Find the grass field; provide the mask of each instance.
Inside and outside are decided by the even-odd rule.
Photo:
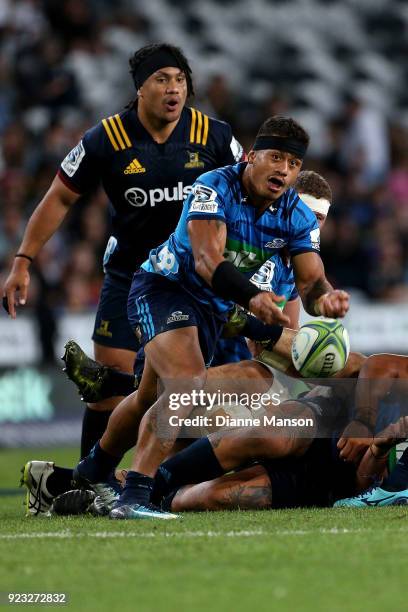
[[[22,495],[5,495],[6,490],[15,487],[21,465],[31,458],[55,459],[61,465],[71,465],[76,451],[54,449],[50,451],[0,451],[1,512],[0,545],[1,556],[0,593],[19,592],[66,592],[70,610],[154,611],[256,611],[276,610],[321,611],[404,610],[408,609],[407,596],[408,511],[406,507],[366,510],[320,510],[189,514],[167,525],[149,521],[114,522],[104,518],[24,518]]]

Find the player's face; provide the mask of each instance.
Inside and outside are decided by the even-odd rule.
[[[184,72],[177,68],[173,67],[164,67],[152,74],[143,84],[138,93],[139,104],[143,107],[145,113],[154,119],[166,123],[170,123],[179,119],[187,98],[187,84]]]
[[[326,220],[327,216],[320,212],[317,212],[313,211],[316,217],[319,227],[321,230]]]
[[[269,150],[250,151],[248,158],[248,162],[251,167],[251,182],[252,188],[258,197],[266,199],[270,201],[275,201],[290,187],[294,184],[296,180],[302,165],[302,160],[296,157],[292,154],[281,150],[267,149]]]

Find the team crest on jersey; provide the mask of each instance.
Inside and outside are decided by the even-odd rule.
[[[286,245],[286,241],[280,238],[276,238],[271,241],[266,243],[265,246],[267,248],[279,249],[285,246]]]
[[[210,188],[206,186],[198,184],[193,187],[193,192],[194,196],[190,208],[190,212],[197,212],[216,213],[218,210],[218,203],[216,202],[217,192]]]
[[[195,168],[203,168],[204,166],[204,162],[202,162],[199,158],[199,153],[197,152],[188,152],[189,157],[189,161],[183,166],[188,169]]]
[[[75,148],[71,150],[62,162],[61,167],[69,177],[72,177],[78,169],[80,164],[82,160],[85,155],[85,150],[83,146],[82,139]]]
[[[275,264],[272,260],[267,260],[259,269],[250,279],[250,282],[257,286],[257,287],[263,291],[272,291],[271,286],[271,282],[274,276]]]
[[[124,173],[125,174],[129,174],[144,173],[146,172],[146,168],[141,165],[137,158],[134,158],[130,164],[125,168]]]

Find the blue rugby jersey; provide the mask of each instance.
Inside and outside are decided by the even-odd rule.
[[[187,223],[193,219],[218,219],[225,222],[227,231],[225,258],[233,263],[249,279],[268,260],[281,249],[286,246],[291,256],[310,251],[319,252],[319,229],[315,215],[301,200],[294,189],[287,190],[275,203],[259,217],[257,209],[250,203],[242,190],[241,175],[245,167],[245,162],[203,174],[195,183],[192,192],[186,200],[180,220],[175,231],[164,244],[151,251],[148,260],[142,264],[142,268],[149,272],[157,273],[177,282],[201,302],[211,305],[215,312],[221,314],[232,308],[232,303],[215,295],[211,288],[195,271],[194,260],[187,230]]]
[[[164,241],[175,228],[181,213],[183,200],[190,191],[195,180],[202,173],[243,159],[244,154],[241,146],[232,135],[230,126],[224,122],[213,119],[192,108],[184,108],[177,124],[167,141],[162,144],[157,144],[138,119],[136,109],[133,107],[103,120],[85,133],[82,139],[63,161],[58,174],[61,179],[72,191],[82,194],[89,191],[101,182],[110,202],[109,211],[111,216],[112,234],[105,253],[104,264],[107,270],[129,277],[147,257],[151,248]]]

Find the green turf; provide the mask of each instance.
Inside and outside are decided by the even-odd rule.
[[[0,591],[28,591],[68,592],[71,610],[154,611],[236,611],[291,610],[325,612],[395,609],[402,610],[408,607],[405,587],[408,576],[405,561],[408,550],[408,513],[406,508],[359,510],[321,510],[185,514],[182,521],[164,524],[148,521],[119,522],[92,518],[24,519],[21,496],[0,497],[1,515],[0,540],[1,560]],[[19,465],[29,458],[50,458],[70,464],[76,454],[71,451],[28,452],[21,451],[1,451],[1,487],[10,487],[16,479]]]

